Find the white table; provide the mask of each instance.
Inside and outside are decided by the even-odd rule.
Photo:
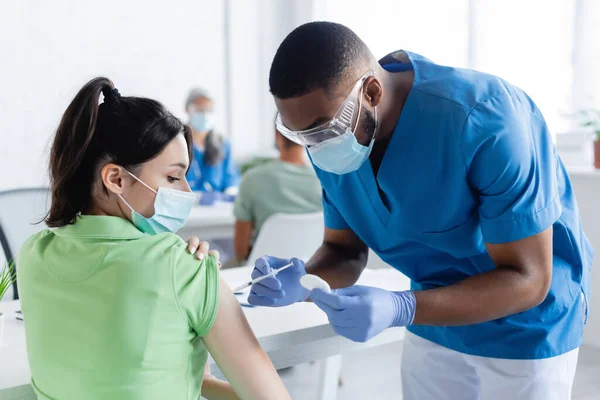
[[[320,359],[327,359],[322,365],[322,377],[319,388],[323,400],[335,399],[340,362],[339,356],[350,351],[366,348],[402,340],[404,331],[399,328],[389,329],[365,344],[355,343],[337,335],[330,326],[325,315],[313,303],[302,303],[282,308],[243,308],[246,316],[255,334],[277,368],[282,368]],[[30,386],[30,374],[26,354],[23,322],[15,319],[14,311],[18,310],[19,304],[15,302],[0,303],[0,310],[8,314],[5,323],[4,345],[0,349],[0,400],[15,400],[36,399]],[[392,269],[365,270],[359,284],[376,286],[391,290],[404,290],[408,288],[409,282],[405,276]],[[221,275],[233,286],[246,280],[250,274],[250,268],[245,267],[222,271]],[[218,376],[221,374],[217,366],[212,365],[213,373]]]
[[[234,238],[234,232],[235,218],[233,214],[233,203],[218,202],[211,206],[196,206],[194,207],[186,224],[177,234],[186,240],[191,236],[198,236],[202,240],[208,240],[218,238]]]

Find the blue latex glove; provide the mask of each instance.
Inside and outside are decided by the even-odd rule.
[[[335,332],[355,342],[364,342],[374,337],[387,328],[410,325],[413,321],[416,308],[416,300],[412,291],[392,292],[378,288],[365,286],[353,286],[348,288],[334,290],[329,294],[319,289],[313,290],[310,295],[315,304],[325,312]]]
[[[304,301],[308,298],[310,292],[300,284],[300,278],[306,274],[305,266],[303,261],[297,258],[287,259],[283,259],[270,256],[265,256],[256,260],[254,269],[251,276],[254,279],[269,273],[274,269],[278,269],[292,262],[294,265],[279,273],[276,276],[267,278],[252,285],[250,294],[248,298],[248,302],[254,305],[276,307],[286,306],[297,302]]]

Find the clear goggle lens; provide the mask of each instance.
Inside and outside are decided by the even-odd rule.
[[[362,100],[362,92],[357,96],[353,96],[354,92],[361,88],[365,80],[369,77],[374,75],[374,71],[369,71],[361,77],[353,87],[349,94],[336,113],[332,120],[317,127],[305,130],[295,131],[290,129],[285,126],[279,113],[275,121],[277,130],[288,139],[298,144],[305,146],[314,146],[322,143],[326,141],[340,136],[346,134],[348,129],[352,130],[353,122],[357,120]]]

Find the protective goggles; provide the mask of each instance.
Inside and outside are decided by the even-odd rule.
[[[277,130],[288,139],[298,144],[305,146],[314,146],[322,143],[328,140],[344,135],[348,131],[353,132],[352,123],[355,119],[357,123],[362,101],[362,86],[367,78],[374,75],[374,71],[369,71],[362,76],[356,83],[336,113],[332,120],[321,125],[310,129],[297,131],[290,130],[283,124],[280,113],[277,114],[276,123]],[[359,95],[354,96],[355,92],[360,89]]]

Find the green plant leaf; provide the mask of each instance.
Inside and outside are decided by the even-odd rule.
[[[585,121],[592,121],[598,123],[600,123],[600,109],[580,109],[582,110],[578,110],[576,114],[579,118],[578,119]]]
[[[10,287],[13,285],[16,280],[16,270],[14,262],[12,260],[5,263],[0,271],[0,300],[1,300]]]

